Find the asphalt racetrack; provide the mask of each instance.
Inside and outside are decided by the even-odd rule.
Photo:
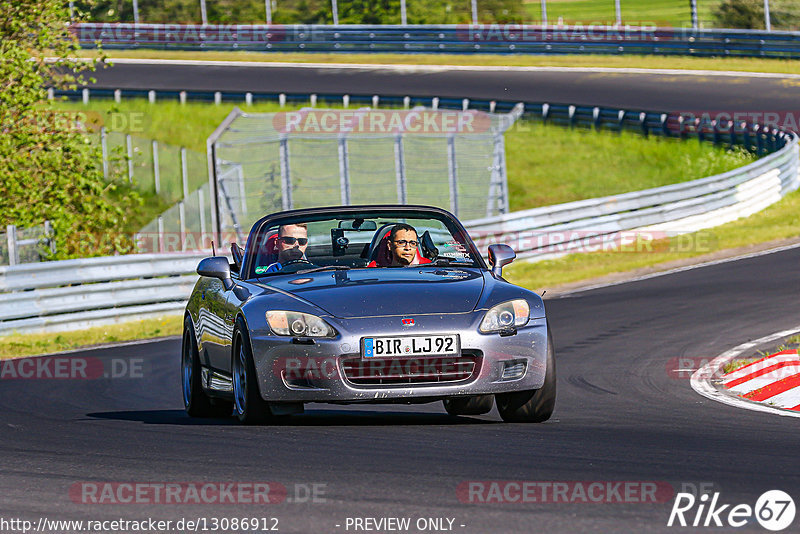
[[[262,518],[283,533],[398,532],[527,533],[538,532],[670,532],[683,529],[666,527],[677,491],[719,492],[719,503],[753,505],[765,490],[781,489],[800,501],[800,475],[796,420],[727,406],[698,396],[689,386],[689,373],[675,373],[687,363],[712,358],[735,345],[798,325],[798,248],[546,300],[556,348],[559,393],[554,418],[541,425],[504,424],[494,410],[486,416],[450,418],[439,404],[407,406],[308,405],[306,413],[267,427],[243,427],[228,419],[196,420],[184,415],[180,391],[178,339],[71,354],[103,369],[94,379],[0,379],[0,519],[49,520],[203,520],[210,530],[215,519]],[[657,91],[661,84],[644,78],[614,85],[601,78],[597,86],[564,87],[558,101],[664,108],[701,96],[691,88],[678,91],[679,83]],[[183,498],[179,504],[153,498],[152,488],[166,483],[271,483],[287,492],[276,504],[223,503]],[[795,89],[780,88],[774,79],[737,84],[729,102],[744,106],[765,105],[782,107]],[[417,85],[414,94],[498,97],[499,79],[449,86],[433,75],[429,86]],[[276,73],[261,90],[344,90],[350,72],[334,76],[282,82]],[[128,86],[157,87],[156,83],[197,88],[198,78],[176,73],[127,71]],[[548,100],[557,83],[538,83],[533,75],[527,82],[520,76],[509,89],[513,99]],[[413,82],[377,75],[363,91],[392,87],[394,93],[412,92]],[[409,518],[411,526],[406,531],[380,527],[354,519]],[[601,502],[585,502],[573,488],[604,487]],[[655,500],[617,489],[626,481],[634,488],[659,487]],[[542,489],[566,482],[569,492],[541,503]],[[225,90],[231,80],[215,72],[203,77],[207,86]],[[508,481],[529,483],[541,489],[523,498]],[[121,486],[127,484],[150,492],[141,503]],[[707,80],[693,80],[710,94],[721,87]],[[737,532],[766,532],[753,520]],[[696,106],[721,106],[720,99],[692,103]],[[730,532],[733,528],[698,527],[700,531]],[[237,89],[255,89],[260,82],[253,80]],[[99,84],[120,87],[101,74]],[[698,506],[685,514],[691,524]],[[245,532],[228,526],[218,532]],[[441,524],[418,519],[442,518]]]

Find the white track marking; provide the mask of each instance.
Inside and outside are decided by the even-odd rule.
[[[180,339],[181,335],[174,335],[155,338],[144,339],[121,342],[100,344],[77,348],[59,352],[17,357],[5,358],[0,359],[0,361],[28,358],[46,357],[66,354],[70,354],[90,351],[139,345]]]
[[[790,336],[800,331],[800,325],[790,329],[775,333],[740,345],[723,353],[696,371],[691,378],[691,386],[698,394],[721,403],[750,410],[770,413],[783,416],[800,418],[800,412],[794,412],[780,409],[726,394],[714,387],[709,378],[716,376],[727,362],[760,345]]]
[[[639,74],[707,76],[789,79],[800,79],[800,74],[766,73],[739,71],[628,68],[600,67],[514,66],[444,65],[409,65],[375,64],[270,62],[195,60],[165,59],[112,58],[108,60],[116,64],[149,65],[204,66],[255,68],[297,68],[343,70],[385,70],[405,72],[435,72],[458,71],[484,72],[488,71],[509,72],[547,72],[625,74]]]

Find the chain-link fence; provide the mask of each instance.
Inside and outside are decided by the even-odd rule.
[[[523,111],[521,105],[508,114],[492,114],[474,110],[456,111],[419,108],[395,110],[362,109],[356,110],[333,110],[309,108],[291,112],[250,114],[235,109],[208,142],[212,152],[216,204],[212,231],[235,234],[241,242],[252,224],[264,214],[281,210],[319,206],[365,204],[426,204],[446,208],[463,219],[475,219],[508,212],[508,198],[503,134]]]

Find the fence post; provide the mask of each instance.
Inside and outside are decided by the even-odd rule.
[[[157,224],[158,246],[158,251],[162,254],[165,250],[164,243],[164,229],[163,216],[159,215],[157,218]]]
[[[180,231],[180,241],[181,251],[186,251],[186,219],[184,199],[178,202],[179,217]]]
[[[406,27],[407,23],[407,13],[406,0],[401,0],[401,7],[400,5],[401,11],[401,25]]]
[[[450,134],[447,138],[448,152],[448,171],[450,195],[450,211],[457,217],[458,215],[458,186],[457,167],[455,145],[455,136]]]
[[[208,24],[207,12],[206,5],[206,0],[200,0],[201,16],[202,23],[204,26]]]
[[[8,253],[9,266],[13,266],[18,264],[18,252],[17,248],[16,227],[15,225],[7,225],[6,230]]]
[[[339,24],[337,0],[331,0],[332,12],[333,23],[334,25],[338,25]]]
[[[128,173],[129,183],[133,184],[134,174],[133,152],[132,141],[132,137],[130,134],[126,134],[126,141],[128,164]]]
[[[101,127],[100,135],[101,141],[102,162],[103,174],[105,180],[108,180],[109,176],[109,164],[108,157],[107,136],[107,132],[105,127]]]
[[[237,165],[236,170],[237,180],[239,189],[239,193],[242,211],[242,215],[246,215],[248,213],[248,209],[246,195],[245,182],[244,178],[243,169],[241,165]]]
[[[265,0],[266,22],[269,25],[273,24],[272,23],[272,8],[271,4],[272,0]]]
[[[339,164],[340,186],[340,191],[341,203],[344,205],[350,205],[350,186],[349,169],[348,152],[347,139],[345,135],[340,135],[338,141],[338,156]]]
[[[207,230],[206,226],[205,209],[205,205],[204,192],[202,187],[197,190],[198,196],[198,203],[200,219],[200,242],[202,243]]]
[[[398,203],[402,205],[407,204],[407,197],[406,178],[404,156],[403,138],[401,133],[395,137],[394,149],[395,155],[395,166],[397,186]]]
[[[288,136],[283,135],[280,140],[280,156],[281,178],[282,200],[282,209],[287,210],[292,209],[293,204],[292,200],[291,179],[288,140]]]
[[[152,156],[153,160],[154,182],[155,191],[156,195],[160,195],[160,173],[159,162],[158,143],[155,139],[152,142]]]
[[[181,171],[183,194],[183,198],[185,199],[189,196],[188,173],[187,155],[186,148],[182,147],[180,150],[181,162]]]

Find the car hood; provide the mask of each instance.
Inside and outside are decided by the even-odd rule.
[[[355,269],[348,271],[327,272],[265,277],[259,279],[266,286],[293,295],[315,305],[333,316],[345,318],[394,315],[463,313],[472,311],[478,302],[484,287],[484,278],[478,269],[430,268],[408,268]]]

